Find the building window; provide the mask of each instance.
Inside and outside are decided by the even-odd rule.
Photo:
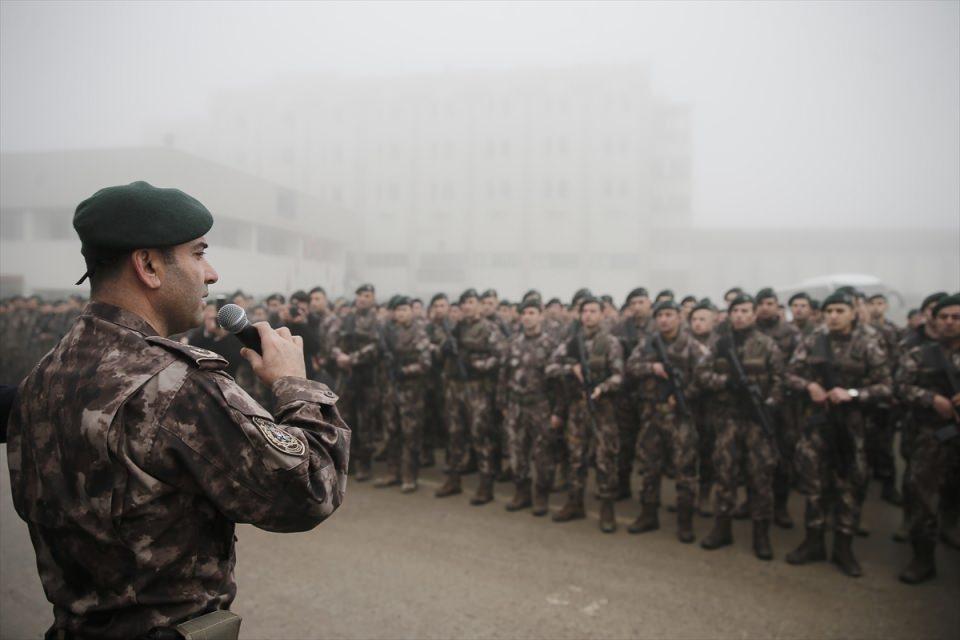
[[[0,209],[0,239],[5,240],[20,240],[24,239],[24,223],[27,213],[21,210],[4,209]]]

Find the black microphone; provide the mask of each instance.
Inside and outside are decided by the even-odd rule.
[[[226,304],[217,312],[217,322],[220,327],[233,334],[245,346],[262,355],[262,346],[259,332],[249,321],[243,308],[235,304]]]

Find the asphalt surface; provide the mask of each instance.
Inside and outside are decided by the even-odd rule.
[[[872,534],[854,544],[865,573],[861,579],[848,579],[827,563],[797,568],[786,564],[783,556],[803,538],[801,529],[772,531],[776,560],[762,563],[751,555],[749,522],[735,522],[735,546],[711,552],[675,541],[673,516],[661,510],[661,531],[629,536],[624,528],[640,511],[636,502],[618,502],[619,531],[609,536],[597,530],[597,504],[588,503],[589,519],[560,525],[524,512],[508,513],[503,507],[512,492],[509,484],[497,484],[497,502],[478,508],[467,504],[477,476],[466,478],[464,495],[438,500],[432,496],[441,479],[438,469],[429,469],[417,494],[407,495],[350,480],[346,502],[334,516],[310,533],[279,535],[240,525],[237,536],[239,594],[233,609],[243,617],[242,639],[336,638],[956,638],[960,629],[960,552],[937,547],[939,578],[918,588],[901,585],[895,577],[909,559],[909,548],[889,540],[899,521],[899,511],[877,500],[878,487],[872,487],[864,519]],[[0,447],[0,638],[40,638],[52,621],[52,612],[42,593],[29,536],[11,505],[5,447]],[[712,521],[696,517],[697,538],[706,534]],[[799,521],[803,503],[795,496],[791,502],[793,517]],[[550,505],[558,509],[563,497],[554,493]],[[672,500],[672,488],[666,482],[665,503]]]

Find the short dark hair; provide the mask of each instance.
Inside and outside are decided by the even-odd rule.
[[[96,294],[104,286],[118,277],[126,262],[134,252],[130,251],[107,258],[102,258],[97,261],[94,267],[94,271],[88,276],[91,284],[91,295]],[[164,264],[171,264],[175,262],[174,252],[176,248],[173,246],[156,248],[160,253]]]

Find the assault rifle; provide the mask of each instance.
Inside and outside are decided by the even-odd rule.
[[[736,353],[732,332],[729,336],[725,337],[718,342],[718,351],[730,362],[733,371],[735,386],[747,395],[755,417],[769,440],[773,449],[778,450],[777,442],[771,417],[767,411],[759,387],[750,381]]]
[[[841,413],[842,409],[838,406],[831,409],[822,408],[812,414],[808,420],[808,427],[829,427],[832,433],[824,433],[824,439],[836,462],[834,466],[838,471],[840,477],[844,479],[854,463],[856,446],[845,425],[846,421],[839,419],[835,416],[831,421],[831,413]],[[834,388],[841,386],[836,378],[832,352],[826,334],[819,334],[816,338],[812,352],[821,363],[813,367],[823,382],[828,392]]]
[[[931,343],[926,347],[927,357],[931,366],[942,372],[946,380],[949,398],[955,397],[960,391],[960,377],[956,369],[947,357],[945,351],[939,344]],[[952,423],[937,429],[935,435],[940,442],[946,442],[960,435],[956,420]]]
[[[444,349],[454,358],[457,365],[458,376],[462,380],[466,380],[468,376],[466,368],[458,347],[458,343],[450,327],[448,320],[444,318],[441,325],[445,335]]]
[[[666,347],[659,332],[655,332],[653,336],[652,340],[655,351],[659,358],[668,376],[668,396],[673,395],[681,414],[687,416],[691,415],[685,396],[683,389],[683,377],[681,372],[671,365],[667,355]]]
[[[592,394],[597,384],[592,380],[589,364],[583,328],[581,323],[577,323],[574,334],[574,338],[578,362],[581,370],[582,378],[582,388],[586,401],[587,412],[591,427],[595,433],[597,429],[596,419],[595,404]]]

